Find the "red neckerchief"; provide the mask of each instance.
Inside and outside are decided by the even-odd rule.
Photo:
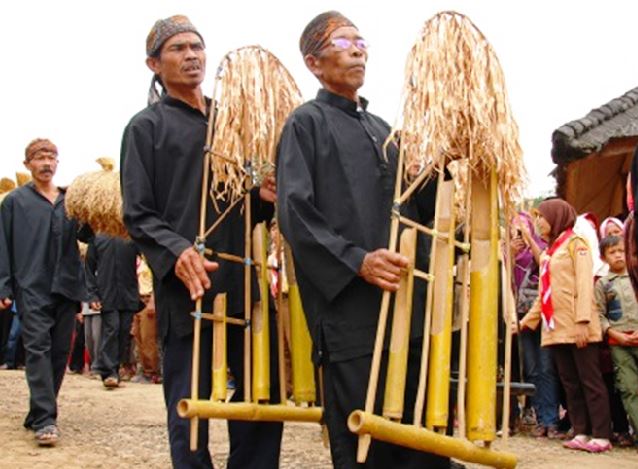
[[[554,311],[551,298],[550,265],[551,257],[559,248],[566,241],[572,236],[573,230],[569,228],[561,234],[547,250],[547,256],[541,261],[540,270],[540,284],[541,306],[541,315],[545,329],[553,330],[555,326],[553,318]]]

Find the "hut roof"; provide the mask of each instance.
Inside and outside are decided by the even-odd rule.
[[[583,118],[566,123],[554,131],[552,135],[552,159],[555,164],[561,165],[599,151],[613,138],[632,137],[638,136],[638,86],[623,95],[591,111]]]

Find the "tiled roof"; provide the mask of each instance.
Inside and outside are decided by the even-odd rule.
[[[565,124],[554,131],[552,135],[552,148],[551,153],[553,162],[557,164],[563,164],[601,150],[612,138],[616,138],[638,136],[638,86],[623,95],[598,108],[592,110],[584,117]]]

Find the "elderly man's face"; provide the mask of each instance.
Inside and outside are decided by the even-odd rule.
[[[327,90],[353,100],[357,99],[357,91],[364,83],[366,62],[368,57],[365,42],[355,27],[346,26],[335,29],[330,36],[327,46],[319,52],[317,56],[309,55],[305,57],[306,64]]]
[[[33,179],[42,183],[47,183],[51,181],[57,169],[58,161],[57,154],[51,151],[41,150],[36,153],[28,160],[24,162],[25,166],[31,173]]]
[[[159,57],[151,57],[147,58],[147,64],[152,71],[158,75],[169,92],[176,88],[198,88],[203,81],[205,76],[206,57],[203,42],[197,34],[190,32],[184,32],[172,36],[163,44]]]

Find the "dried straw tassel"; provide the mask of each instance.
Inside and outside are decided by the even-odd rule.
[[[272,171],[275,161],[276,146],[283,126],[290,112],[302,103],[302,96],[292,76],[273,54],[259,46],[248,46],[229,52],[222,60],[218,69],[216,102],[217,109],[212,146],[211,168],[212,172],[211,195],[213,199],[231,201],[240,197],[243,191],[247,165],[249,164],[255,179],[259,182],[264,174]]]
[[[410,52],[406,64],[402,103],[403,112],[392,134],[399,133],[406,152],[406,168],[425,168],[432,164],[440,172],[452,160],[463,160],[455,170],[467,181],[467,167],[486,178],[492,168],[496,168],[499,182],[508,198],[504,204],[510,210],[521,196],[525,172],[521,156],[518,127],[512,115],[506,91],[504,77],[497,57],[485,37],[467,17],[455,12],[441,12],[425,23],[420,36]],[[457,201],[464,201],[464,184],[458,184]],[[406,171],[405,178],[412,179],[415,173]]]

